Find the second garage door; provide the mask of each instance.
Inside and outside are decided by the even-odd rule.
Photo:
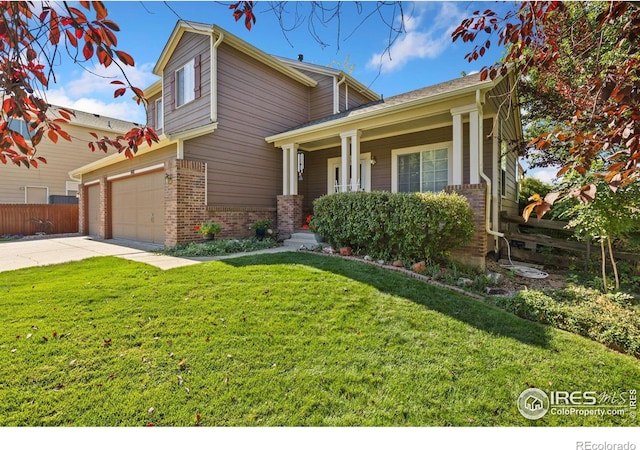
[[[157,243],[164,243],[164,171],[147,174],[113,181],[111,186],[112,202],[112,234],[114,238],[129,239]]]

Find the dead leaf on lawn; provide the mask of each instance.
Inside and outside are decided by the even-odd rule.
[[[178,375],[177,377],[178,379],[179,385],[182,385],[184,381],[182,377],[183,376]]]
[[[74,366],[76,364],[77,360],[73,359],[75,360],[70,361],[69,365],[72,366]]]
[[[32,334],[30,333],[26,335],[26,339],[30,339],[32,336]]]
[[[150,407],[147,412],[149,414],[154,414],[152,413],[156,410],[155,409],[154,407]]]
[[[104,339],[103,347],[106,348],[110,347],[112,343],[112,339],[110,338],[105,340]]]

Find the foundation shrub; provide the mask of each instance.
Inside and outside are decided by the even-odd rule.
[[[469,242],[474,232],[473,214],[467,200],[458,194],[436,193],[417,193],[413,194],[380,192],[359,192],[355,193],[340,193],[324,196],[315,200],[313,225],[315,232],[321,234],[335,248],[350,246],[356,254],[367,254],[375,258],[392,259],[400,259],[407,262],[436,259],[446,257],[451,249],[464,245]]]

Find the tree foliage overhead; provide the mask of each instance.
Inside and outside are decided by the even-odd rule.
[[[123,96],[129,89],[135,94],[138,102],[145,102],[142,90],[132,85],[127,78],[124,67],[134,65],[134,60],[129,54],[117,48],[119,26],[108,18],[108,13],[103,3],[82,1],[76,4],[45,1],[41,3],[2,1],[0,5],[0,88],[2,96],[2,108],[0,112],[0,162],[33,167],[46,160],[37,154],[37,147],[45,134],[54,144],[60,138],[71,141],[71,136],[64,129],[64,124],[70,122],[74,114],[71,110],[56,108],[55,115],[46,100],[46,90],[55,79],[54,67],[60,58],[68,58],[74,63],[82,65],[91,62],[107,67],[114,65],[120,68],[123,79],[112,81],[117,87],[114,92],[114,97]],[[150,145],[158,140],[156,133],[149,127],[133,127],[127,134],[114,138],[100,137],[92,132],[95,141],[89,143],[90,149],[107,151],[109,146],[131,157],[144,142]],[[17,122],[24,122],[28,130],[27,138],[11,126]]]
[[[532,95],[542,94],[532,106],[544,106],[550,129],[538,128],[539,134],[528,144],[549,158],[545,163],[561,163],[558,177],[573,169],[583,176],[593,172],[602,182],[585,184],[563,193],[587,203],[594,199],[599,185],[605,185],[614,192],[620,188],[640,181],[640,46],[640,5],[632,2],[607,2],[596,5],[547,1],[521,3],[518,9],[500,16],[490,9],[475,12],[472,17],[465,19],[452,35],[453,40],[475,43],[475,48],[465,56],[470,61],[481,58],[497,36],[498,44],[506,47],[506,53],[502,61],[482,69],[480,77],[494,79],[512,67],[523,80],[539,80]],[[541,218],[559,197],[559,193],[552,193],[543,198],[537,197],[525,212],[526,218],[534,209]]]

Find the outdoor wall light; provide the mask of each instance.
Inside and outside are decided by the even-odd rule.
[[[370,162],[370,163],[372,166],[377,164],[377,160],[376,160],[375,156],[372,156]]]
[[[303,174],[305,166],[305,156],[303,152],[299,151],[297,153],[297,164],[298,176],[298,180],[301,181],[303,180]]]
[[[165,174],[165,178],[166,184],[172,185],[171,184],[173,183],[173,179],[171,175],[172,174],[167,173]]]

